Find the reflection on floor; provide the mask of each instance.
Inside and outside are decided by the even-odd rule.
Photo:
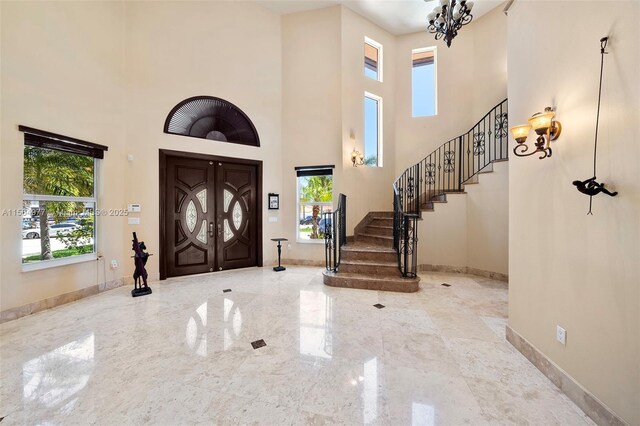
[[[292,267],[278,274],[267,268],[254,268],[170,280],[152,285],[154,294],[133,299],[128,288],[121,288],[51,310],[0,325],[0,417],[6,416],[1,424],[192,424],[196,423],[327,424],[452,425],[473,424],[583,425],[592,423],[572,402],[504,340],[508,294],[504,283],[472,276],[435,273],[423,274],[419,293],[402,294],[326,287],[322,283],[321,269]],[[251,343],[264,338],[266,345],[253,350]]]

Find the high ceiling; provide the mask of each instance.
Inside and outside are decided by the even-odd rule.
[[[439,0],[433,0],[426,2],[422,0],[254,0],[259,4],[281,15],[303,11],[317,9],[341,4],[372,21],[393,34],[398,35],[426,30],[426,16],[439,4]],[[505,2],[503,0],[475,0],[473,10],[474,20]]]

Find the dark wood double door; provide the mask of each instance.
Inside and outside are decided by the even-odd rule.
[[[194,274],[261,265],[261,248],[260,203],[261,197],[259,184],[261,168],[259,163],[245,160],[223,159],[215,157],[198,158],[161,154],[161,243],[162,247],[161,266],[161,280],[168,277]]]

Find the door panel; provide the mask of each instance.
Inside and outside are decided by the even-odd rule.
[[[216,176],[217,180],[217,216],[218,236],[217,251],[218,269],[230,269],[257,265],[257,167],[253,165],[248,165],[228,163],[218,163]]]
[[[215,235],[211,239],[210,228],[215,220],[211,188],[215,188],[214,167],[209,161],[172,157],[168,157],[166,165],[166,180],[165,233],[167,240],[165,246],[165,260],[167,264],[167,276],[175,276],[208,272],[213,270],[215,263]]]
[[[260,228],[258,221],[259,206],[258,165],[213,161],[194,158],[166,156],[164,164],[163,194],[164,202],[162,206],[164,219],[161,232],[163,242],[162,257],[164,277],[178,276],[259,265]]]

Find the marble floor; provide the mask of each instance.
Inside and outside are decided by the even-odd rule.
[[[279,274],[263,267],[166,280],[152,285],[153,294],[133,299],[128,288],[119,288],[86,299],[0,325],[0,414],[2,426],[23,424],[70,425],[288,424],[483,425],[584,425],[593,423],[563,394],[505,340],[507,293],[506,284],[465,274],[424,273],[419,293],[405,294],[324,287],[320,268],[292,267]],[[251,343],[263,338],[267,346],[253,350]]]

